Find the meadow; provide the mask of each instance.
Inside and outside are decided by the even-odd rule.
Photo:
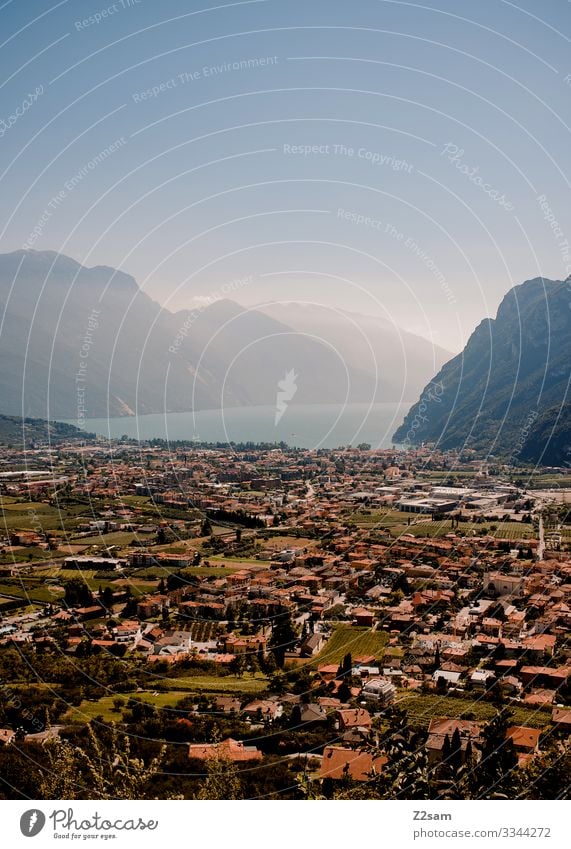
[[[389,638],[385,632],[373,630],[367,627],[356,627],[348,625],[339,625],[334,628],[331,636],[322,650],[316,657],[311,660],[311,665],[316,665],[340,663],[347,653],[351,653],[352,657],[368,656],[372,655],[379,659]]]

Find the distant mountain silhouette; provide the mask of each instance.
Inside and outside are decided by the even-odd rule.
[[[450,357],[451,353],[421,337],[406,331],[377,315],[367,316],[352,312],[333,309],[321,304],[286,302],[258,307],[261,311],[304,333],[316,336],[333,347],[351,369],[358,368],[367,372],[370,381],[376,381],[378,400],[411,400],[419,394],[430,375],[440,368]]]
[[[535,278],[511,289],[500,304],[496,318],[483,320],[472,334],[463,352],[446,363],[422,392],[420,399],[410,410],[392,439],[398,443],[434,442],[443,449],[466,447],[511,458],[558,465],[571,462],[571,408],[568,402],[571,373],[571,278],[564,282]]]
[[[59,422],[50,422],[40,419],[23,419],[17,416],[8,416],[0,414],[0,444],[21,448],[29,448],[34,444],[50,443],[52,445],[57,445],[63,442],[76,441],[82,441],[89,437],[94,438],[96,434],[90,434],[70,424]]]
[[[370,355],[342,322],[331,329],[330,338],[323,332],[324,310],[313,313],[309,322],[303,307],[287,311],[297,326],[256,309],[246,309],[229,300],[217,300],[203,308],[170,313],[144,293],[130,275],[106,266],[87,268],[68,257],[53,252],[19,251],[0,255],[0,411],[6,414],[31,416],[50,420],[88,418],[245,405],[275,405],[278,384],[292,369],[297,376],[295,403],[340,404],[361,401],[394,401],[411,398],[446,355],[412,334],[402,334],[403,351],[396,331],[378,319],[364,319],[378,355],[380,376],[377,380]],[[383,349],[380,339],[389,340]]]

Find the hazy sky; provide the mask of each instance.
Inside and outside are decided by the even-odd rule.
[[[563,279],[571,273],[571,260],[564,243],[571,235],[569,184],[571,97],[571,4],[565,0],[495,0],[404,2],[393,0],[247,0],[235,3],[180,0],[61,0],[9,0],[0,5],[0,97],[1,251],[29,247],[62,251],[88,265],[112,265],[133,274],[148,293],[173,310],[227,292],[242,304],[303,299],[385,317],[457,351],[480,318],[494,313],[503,295],[514,284],[539,275]]]

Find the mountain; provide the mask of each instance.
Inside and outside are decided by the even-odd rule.
[[[391,399],[411,400],[419,394],[426,382],[428,375],[439,369],[451,357],[451,353],[421,337],[401,329],[387,320],[375,315],[367,316],[352,312],[329,308],[324,305],[288,302],[259,307],[263,312],[303,333],[315,334],[334,349],[350,369],[360,368],[366,370],[370,380],[369,393],[376,384],[378,400]]]
[[[571,404],[567,403],[559,406],[552,407],[543,413],[535,420],[523,445],[518,459],[550,466],[564,466],[571,467]]]
[[[419,400],[410,410],[392,439],[397,443],[433,442],[443,449],[469,447],[480,451],[502,455],[513,460],[520,458],[535,462],[561,464],[571,460],[571,418],[568,400],[571,371],[571,276],[566,282],[535,278],[511,289],[500,304],[496,318],[483,320],[472,334],[462,353],[447,362],[422,392]]]
[[[0,445],[6,445],[19,446],[29,448],[35,443],[48,443],[53,446],[63,442],[78,441],[84,441],[88,438],[95,438],[95,434],[88,433],[72,425],[61,422],[50,422],[39,419],[23,419],[17,416],[0,415]]]
[[[48,419],[82,420],[89,418],[236,406],[275,405],[279,382],[294,371],[295,403],[334,404],[368,401],[375,395],[379,402],[415,397],[403,370],[389,377],[390,345],[384,350],[380,391],[370,359],[361,356],[357,342],[353,347],[336,330],[332,341],[320,337],[322,313],[314,316],[311,335],[278,318],[255,309],[246,309],[229,300],[216,300],[205,307],[172,313],[150,298],[129,274],[104,266],[88,268],[61,254],[29,250],[0,255],[0,408],[3,413]],[[435,365],[431,344],[406,333],[406,342],[416,365],[414,381],[426,382]],[[426,355],[424,366],[412,347],[419,344]],[[377,332],[381,337],[388,331],[379,325]],[[372,324],[367,335],[376,335]]]
[[[138,408],[142,411],[163,409],[169,339],[175,332],[172,316],[144,294],[130,276],[106,267],[85,268],[70,258],[50,252],[19,251],[0,256],[0,351],[2,366],[0,373],[0,395],[3,412],[46,418],[80,419],[84,416],[122,415]],[[180,381],[185,375],[184,364],[175,361],[172,370]],[[137,381],[139,365],[143,370],[145,381]]]

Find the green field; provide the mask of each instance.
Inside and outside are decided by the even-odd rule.
[[[128,578],[120,580],[120,583],[110,583],[110,588],[118,591],[123,590],[128,586],[133,596],[145,595],[148,593],[155,592],[157,588],[156,583],[152,583],[134,581]],[[95,590],[95,585],[93,589]]]
[[[248,674],[240,678],[233,676],[222,677],[202,675],[183,678],[159,678],[161,691],[151,690],[134,694],[118,694],[105,696],[95,701],[83,700],[79,707],[71,707],[64,716],[64,721],[74,723],[85,723],[101,715],[106,722],[120,722],[125,705],[119,712],[112,709],[115,698],[134,699],[151,704],[160,709],[172,708],[189,693],[196,693],[233,695],[256,696],[265,690],[268,682],[265,676],[258,674],[254,677]],[[173,688],[163,692],[164,686]]]
[[[120,500],[121,505],[133,507],[143,507],[146,505],[152,506],[156,513],[156,510],[151,503],[149,496],[125,495],[121,495],[119,500]]]
[[[347,625],[338,625],[334,630],[323,650],[311,661],[311,665],[317,665],[339,663],[347,653],[351,653],[353,657],[372,655],[379,657],[383,654],[383,650],[389,638],[385,632],[372,630],[366,627],[355,627]]]
[[[487,522],[480,524],[468,522],[461,522],[457,528],[453,529],[450,520],[433,522],[421,522],[404,527],[391,529],[392,533],[399,536],[406,532],[416,537],[422,537],[437,538],[445,536],[450,533],[461,534],[468,536],[488,535],[496,539],[506,539],[510,540],[521,539],[535,539],[535,533],[532,525],[527,523],[511,522]],[[493,524],[496,530],[490,529]]]
[[[467,698],[456,698],[449,696],[425,695],[408,691],[400,691],[397,700],[399,707],[407,710],[412,726],[427,728],[431,719],[439,717],[460,718],[467,718],[468,714],[478,721],[486,721],[492,718],[498,711],[498,707],[492,703],[485,701],[476,694]],[[542,728],[550,723],[550,713],[517,706],[510,708],[513,712],[513,724]]]
[[[375,525],[380,527],[407,526],[407,519],[411,519],[411,514],[402,512],[397,510],[387,509],[385,510],[372,510],[368,511],[362,510],[357,511],[350,516],[348,521],[355,524],[365,526]]]
[[[134,596],[142,595],[156,590],[156,583],[133,580],[119,576],[115,579],[98,578],[95,570],[81,570],[59,569],[55,567],[48,567],[35,569],[33,578],[26,576],[14,580],[11,584],[9,579],[0,582],[0,594],[13,595],[23,597],[27,595],[33,599],[41,602],[57,600],[64,595],[63,590],[58,589],[58,585],[64,585],[67,581],[80,579],[84,581],[92,592],[97,593],[99,588],[104,589],[108,587],[115,591],[119,591],[129,586]],[[50,580],[51,589],[45,586],[46,580]]]
[[[41,577],[44,579],[57,579],[57,581],[63,583],[70,580],[80,578],[88,585],[91,590],[97,591],[100,587],[104,589],[107,587],[117,588],[115,580],[109,579],[100,579],[96,578],[97,570],[83,570],[67,569],[55,567],[49,567],[45,569],[40,568],[34,571],[34,576]]]
[[[212,566],[210,567],[202,566],[190,567],[183,571],[185,575],[193,576],[217,578],[225,577],[240,570],[239,566],[234,567],[228,566]]]
[[[96,701],[83,700],[79,707],[71,707],[64,716],[64,721],[72,723],[87,723],[99,715],[107,722],[119,722],[122,718],[122,713],[126,705],[118,711],[113,710],[113,700],[121,696],[126,702],[130,694],[119,694],[112,696],[106,696]],[[178,691],[171,691],[163,693],[144,692],[136,694],[136,699],[153,705],[160,709],[171,708],[184,697],[185,693]]]
[[[114,531],[112,532],[81,537],[70,541],[87,546],[111,546],[126,547],[134,540],[147,541],[153,541],[156,535],[152,533],[148,534],[140,534],[129,531]]]
[[[62,591],[58,589],[50,589],[37,582],[25,581],[12,584],[4,582],[0,583],[0,595],[13,596],[24,599],[28,599],[32,602],[36,601],[42,603],[58,601],[63,595]]]
[[[451,471],[449,468],[441,471],[433,470],[425,472],[420,472],[418,476],[420,478],[428,478],[428,480],[434,480],[438,481],[445,480],[448,478],[474,478],[474,472],[470,469],[466,471],[459,469],[456,471]]]
[[[561,474],[527,475],[523,473],[520,475],[514,473],[514,478],[521,478],[524,482],[526,487],[533,489],[546,489],[555,488],[559,489],[566,488],[571,488],[571,475],[567,474]]]
[[[0,555],[0,565],[7,565],[27,563],[36,563],[47,560],[61,559],[64,555],[56,551],[47,551],[42,548],[33,546],[29,546],[15,551],[6,551]]]
[[[3,498],[0,502],[1,515],[0,524],[7,530],[22,529],[32,529],[40,532],[44,530],[68,530],[75,527],[83,521],[80,517],[86,513],[86,505],[72,505],[59,509],[43,502],[18,502],[11,499]]]
[[[458,533],[468,536],[486,534],[499,539],[526,539],[535,537],[535,532],[531,524],[512,521],[487,520],[482,523],[466,522],[461,521],[458,527],[453,529],[451,520],[431,521],[429,517],[419,518],[418,514],[405,513],[394,510],[387,510],[383,511],[375,510],[368,512],[361,510],[351,515],[349,521],[361,527],[371,529],[375,527],[379,529],[385,528],[394,537],[399,537],[404,534],[410,534],[416,537],[438,538],[443,537],[450,533]],[[495,526],[495,530],[491,530],[491,525]]]
[[[240,693],[255,695],[265,690],[268,684],[268,678],[260,672],[253,676],[249,673],[245,673],[242,677],[231,675],[226,676],[200,675],[177,678],[169,678],[161,679],[161,686],[168,686],[180,690],[197,693],[220,693],[227,694]]]
[[[166,579],[171,573],[181,571],[182,575],[202,577],[210,577],[214,578],[225,577],[239,570],[240,566],[221,566],[217,565],[209,567],[204,566],[190,567],[181,570],[160,566],[154,566],[144,567],[133,571],[132,577],[137,579],[158,579],[162,578]]]

